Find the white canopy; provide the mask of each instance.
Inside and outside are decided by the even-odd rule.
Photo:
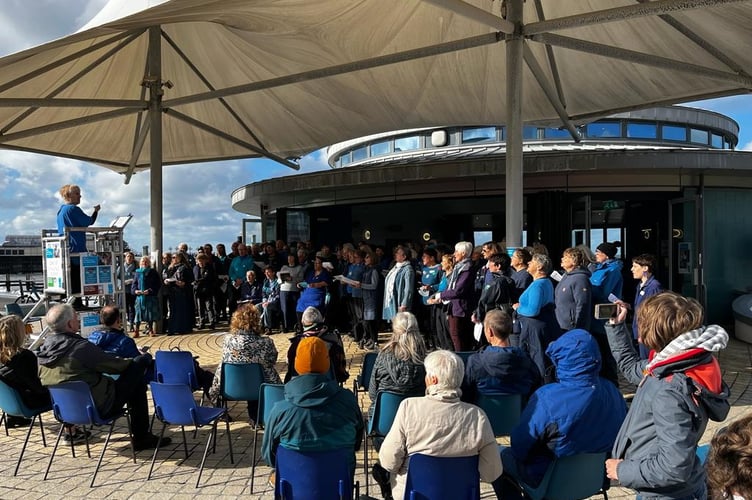
[[[155,165],[266,155],[281,161],[346,139],[389,130],[450,124],[504,124],[517,127],[516,121],[565,123],[574,134],[572,125],[621,110],[747,92],[752,88],[752,0],[527,0],[423,0],[112,0],[83,32],[0,59],[0,147],[45,153],[91,161],[128,174]],[[151,195],[161,195],[161,178]]]

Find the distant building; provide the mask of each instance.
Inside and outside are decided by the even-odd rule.
[[[42,253],[41,236],[25,235],[6,235],[5,240],[0,246],[0,274],[20,274],[41,273],[43,269],[42,258]]]
[[[577,126],[583,139],[576,144],[568,132],[545,124],[526,124],[523,130],[524,214],[523,245],[539,240],[547,246],[556,264],[564,248],[583,243],[593,248],[602,241],[622,241],[619,257],[625,260],[625,300],[633,300],[634,288],[629,270],[631,257],[648,252],[659,257],[658,277],[665,287],[697,298],[706,305],[710,321],[731,322],[731,302],[736,291],[752,285],[752,268],[749,264],[749,214],[752,210],[752,153],[736,151],[739,129],[737,122],[718,113],[678,105],[620,113]],[[451,244],[464,239],[479,244],[487,240],[502,241],[505,236],[505,181],[506,127],[465,124],[386,132],[331,145],[326,151],[331,170],[265,180],[238,187],[231,195],[234,210],[261,218],[264,239],[312,240],[315,246],[361,240],[390,249],[397,243],[436,240]]]

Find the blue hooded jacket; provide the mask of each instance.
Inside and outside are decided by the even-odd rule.
[[[581,453],[602,452],[610,451],[626,413],[626,406],[622,396],[614,385],[598,376],[601,364],[601,359],[597,343],[586,330],[577,329],[566,333],[550,344],[546,352],[556,368],[558,381],[541,387],[533,395],[522,413],[520,423],[511,433],[511,448],[521,476],[527,484],[538,485],[549,465],[556,457],[569,456]]]
[[[622,298],[623,277],[621,273],[623,265],[621,260],[609,259],[597,265],[590,276],[590,281],[592,285],[592,296],[593,304],[608,303],[608,296],[613,293],[617,298]]]

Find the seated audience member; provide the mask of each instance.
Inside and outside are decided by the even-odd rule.
[[[13,315],[0,317],[0,380],[16,390],[25,406],[33,410],[50,406],[49,391],[42,385],[38,373],[37,359],[33,352],[23,348],[26,341],[26,335],[24,323],[20,317]],[[20,416],[6,415],[6,423],[8,427],[29,426],[30,420]]]
[[[646,298],[637,311],[637,319],[642,343],[651,350],[648,361],[639,359],[625,324],[627,309],[622,302],[618,304],[619,313],[605,326],[609,344],[620,370],[628,381],[638,386],[635,395],[612,450],[613,458],[606,461],[607,475],[646,498],[665,498],[678,499],[707,497],[706,476],[703,465],[696,454],[696,447],[706,428],[708,420],[723,421],[730,411],[729,389],[723,380],[719,362],[713,354],[725,349],[728,341],[728,333],[718,325],[703,325],[704,310],[697,301],[672,292],[665,292]]]
[[[533,395],[523,411],[519,425],[511,432],[511,446],[500,450],[505,474],[493,484],[497,497],[504,500],[522,498],[514,482],[520,481],[536,487],[555,458],[583,453],[604,452],[610,450],[626,414],[626,407],[623,397],[615,386],[599,376],[601,360],[598,345],[589,333],[583,330],[571,330],[550,344],[546,352],[556,368],[557,382],[542,386]]]
[[[216,403],[220,395],[222,363],[257,363],[261,365],[263,370],[265,383],[280,384],[281,379],[275,367],[278,353],[273,341],[268,337],[262,335],[262,329],[258,309],[251,304],[240,304],[231,317],[230,332],[225,338],[223,346],[221,361],[215,372],[212,384],[208,394],[210,399]],[[257,418],[258,401],[248,401],[248,408],[249,417],[254,420]]]
[[[368,391],[372,405],[369,409],[369,419],[373,413],[373,407],[379,391],[388,391],[411,396],[422,396],[425,392],[425,370],[423,363],[426,353],[424,342],[419,330],[417,318],[411,312],[399,312],[393,317],[392,324],[393,331],[391,339],[386,343],[378,354],[371,375]]]
[[[715,500],[752,500],[752,413],[747,413],[747,415],[734,421],[717,432],[712,439],[706,465],[711,497]]]
[[[246,281],[241,284],[239,290],[238,302],[255,304],[260,304],[262,300],[262,286],[256,282],[256,276],[254,271],[250,270],[246,272]]]
[[[415,453],[450,457],[479,455],[479,471],[481,480],[491,482],[500,476],[502,468],[497,445],[490,422],[484,412],[474,405],[459,401],[464,368],[462,361],[456,354],[445,350],[438,350],[429,354],[424,361],[426,372],[426,395],[422,397],[408,398],[401,403],[391,428],[379,450],[380,465],[389,472],[393,498],[403,499],[409,456]]]
[[[291,378],[298,374],[295,368],[295,361],[297,348],[302,339],[309,337],[317,337],[325,341],[329,352],[329,356],[332,365],[331,370],[336,381],[341,383],[349,378],[349,374],[344,350],[341,338],[336,332],[329,331],[319,310],[314,307],[308,307],[303,313],[301,317],[301,322],[303,329],[301,333],[294,336],[291,340],[291,344],[287,354],[288,362],[288,370],[284,379],[285,383],[289,382]]]
[[[462,387],[462,400],[473,403],[477,400],[477,394],[499,395],[504,394],[521,394],[524,401],[541,382],[539,371],[527,354],[520,347],[512,347],[509,342],[509,336],[512,330],[512,321],[509,315],[501,310],[496,309],[488,312],[483,323],[484,334],[489,344],[469,357],[465,369],[465,375]]]
[[[67,304],[61,304],[51,307],[44,319],[51,329],[51,334],[47,336],[38,354],[40,378],[46,386],[77,380],[87,382],[98,411],[105,418],[117,412],[127,403],[131,422],[134,447],[137,451],[156,447],[160,439],[149,432],[149,414],[146,395],[145,373],[151,361],[151,356],[143,354],[134,358],[120,358],[107,353],[78,334],[79,321],[73,307]],[[170,437],[163,437],[159,446],[165,446],[171,442]],[[115,380],[105,374],[120,374],[119,378]]]
[[[297,347],[297,355],[295,359],[295,375],[284,387],[285,399],[274,406],[266,424],[262,445],[262,457],[273,467],[276,462],[276,450],[280,445],[293,450],[305,452],[312,451],[326,451],[343,448],[353,449],[350,466],[353,473],[355,468],[355,451],[360,448],[364,427],[362,415],[357,400],[352,392],[339,386],[337,382],[327,377],[330,368],[329,351],[325,342],[316,337],[308,337],[301,340]]]
[[[105,352],[123,358],[134,358],[143,354],[138,348],[135,341],[124,333],[122,325],[121,311],[117,306],[110,304],[103,307],[100,312],[100,320],[104,327],[93,332],[88,336],[88,341],[96,345]]]

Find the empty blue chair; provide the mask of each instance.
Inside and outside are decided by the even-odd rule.
[[[699,459],[701,464],[705,464],[708,455],[710,450],[710,446],[709,444],[705,444],[703,445],[698,445],[696,449],[696,454]]]
[[[167,425],[179,425],[182,431],[186,460],[189,456],[185,432],[185,425],[193,425],[197,429],[208,424],[212,424],[200,466],[196,486],[198,488],[210,445],[214,442],[214,451],[216,451],[216,445],[217,425],[220,418],[226,415],[226,409],[222,408],[199,406],[193,398],[193,393],[186,384],[167,384],[155,382],[150,382],[156,417],[163,423],[160,434],[160,440],[155,448],[147,480],[151,478],[160,443]],[[226,429],[230,454],[231,463],[234,463],[229,421],[225,419]]]
[[[87,383],[81,381],[73,381],[48,387],[52,401],[52,408],[55,418],[62,424],[43,479],[46,480],[58,446],[66,425],[77,425],[83,427],[109,425],[109,430],[89,487],[93,487],[95,480],[113,431],[114,425],[118,418],[125,415],[127,419],[132,456],[134,463],[136,462],[130,419],[124,408],[108,418],[102,418],[99,414]],[[91,458],[88,435],[86,439],[87,455]],[[74,444],[71,440],[71,449],[73,457],[75,457],[75,449]]]
[[[367,391],[369,387],[372,372],[378,353],[376,352],[367,352],[363,358],[361,370],[360,374],[357,376],[353,382],[353,391],[357,399],[359,388],[363,388],[363,390]]]
[[[359,498],[357,482],[353,488],[353,473],[349,465],[352,459],[353,449],[347,448],[317,452],[304,452],[291,450],[279,445],[276,451],[276,471],[275,498],[285,500],[315,500],[328,499],[351,500],[355,488],[355,498]]]
[[[589,453],[557,458],[548,468],[544,477],[538,487],[534,488],[524,483],[520,483],[528,497],[534,500],[571,500],[587,498],[597,494],[603,494],[604,500],[608,499],[604,486],[606,453]]]
[[[466,457],[436,457],[420,454],[414,454],[409,457],[405,491],[405,500],[440,500],[444,499],[463,500],[478,500],[480,496],[479,456],[475,455]]]
[[[223,406],[227,407],[227,401],[258,401],[260,387],[264,381],[264,376],[262,366],[257,363],[223,363],[221,365],[221,374],[220,395]]]
[[[490,395],[478,394],[476,405],[483,409],[489,419],[493,430],[496,437],[510,435],[512,430],[519,422],[522,409],[522,397],[518,394]]]
[[[23,446],[16,465],[14,476],[16,476],[37,417],[39,417],[39,423],[43,444],[46,448],[46,442],[41,414],[51,410],[52,406],[36,409],[29,409],[22,401],[19,393],[0,379],[0,409],[3,411],[1,419],[5,426],[6,435],[9,435],[8,430],[8,416],[22,417],[32,419],[26,434]]]
[[[194,360],[192,353],[188,351],[159,350],[155,354],[155,380],[160,383],[173,384],[186,384],[194,391],[200,388],[196,374]]]
[[[284,384],[273,384],[263,383],[259,390],[259,399],[257,416],[256,421],[256,425],[254,429],[254,437],[252,457],[252,468],[250,484],[250,492],[253,493],[255,474],[255,469],[258,463],[257,454],[257,448],[258,434],[259,430],[265,426],[269,418],[272,409],[277,402],[284,400]]]
[[[408,396],[387,391],[380,391],[374,404],[374,410],[372,419],[368,423],[367,432],[364,438],[364,470],[366,478],[366,496],[369,492],[368,447],[368,437],[383,439],[390,430],[400,404]]]

